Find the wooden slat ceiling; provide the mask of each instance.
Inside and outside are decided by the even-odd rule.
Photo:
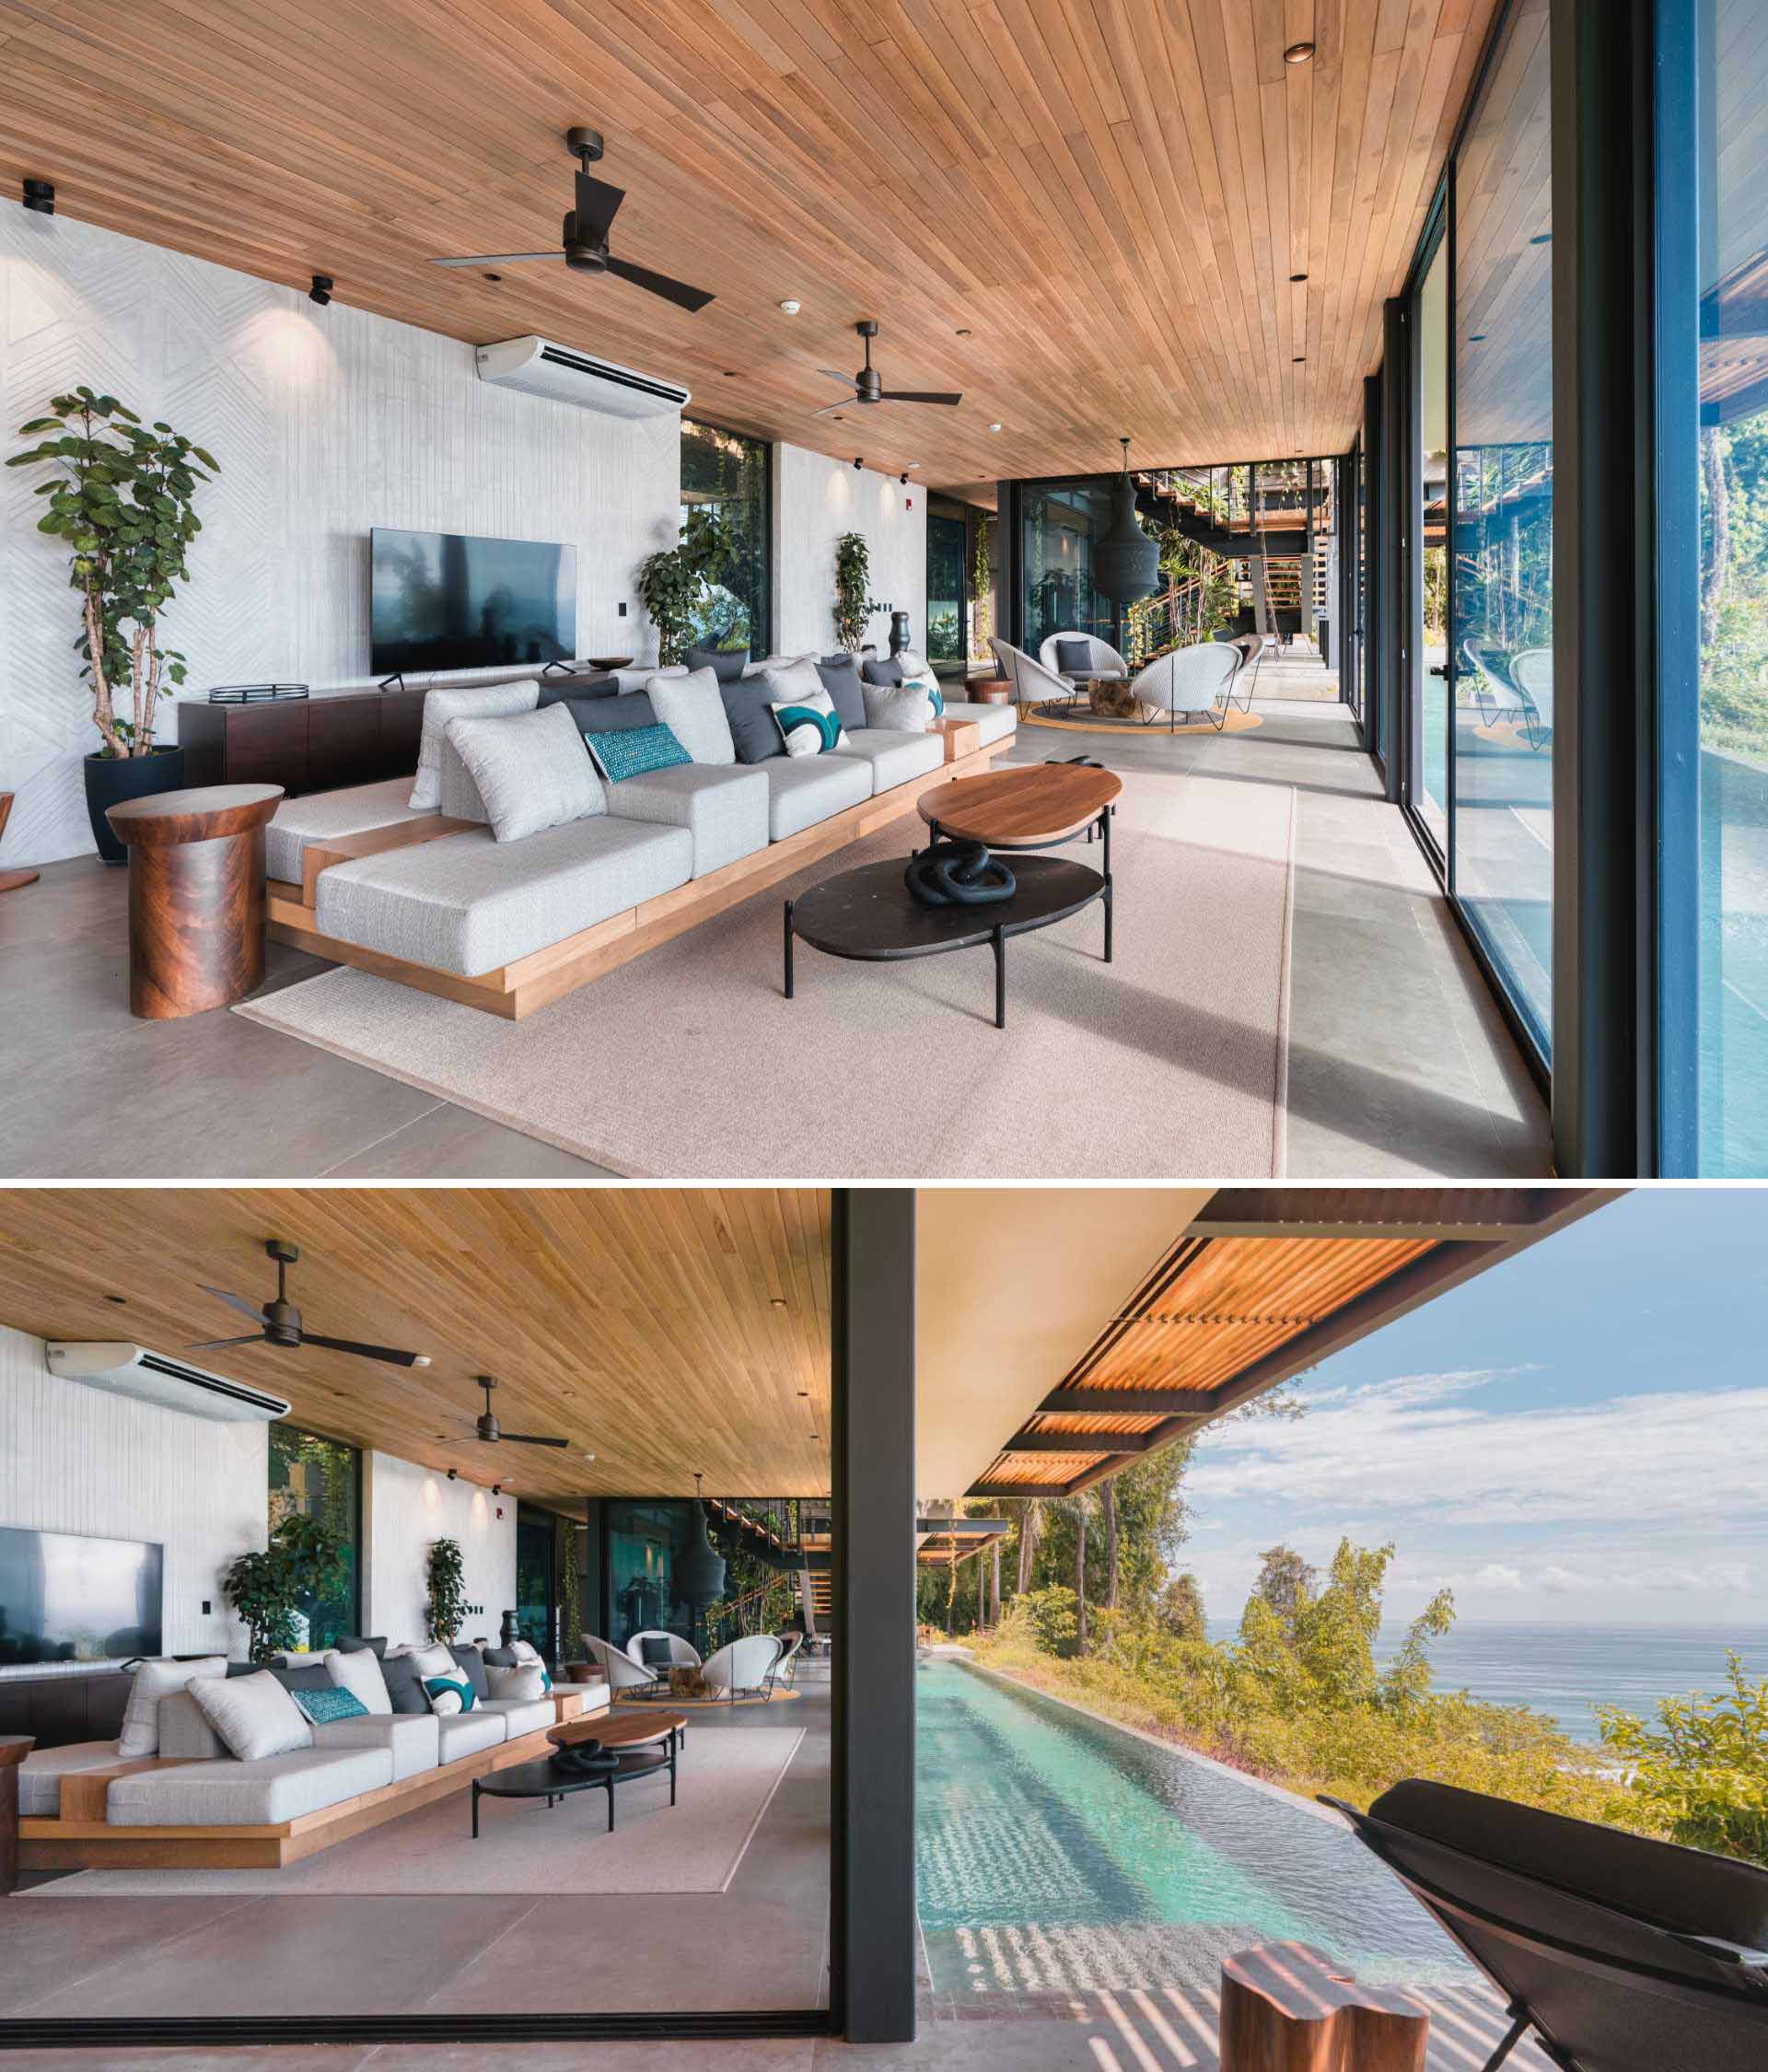
[[[823,1495],[830,1487],[830,1205],[826,1190],[23,1190],[0,1193],[0,1321],[45,1339],[134,1339],[167,1354],[234,1330],[238,1315],[202,1291],[204,1282],[261,1302],[274,1292],[274,1271],[262,1246],[273,1235],[300,1246],[289,1289],[308,1330],[428,1353],[428,1369],[404,1369],[308,1346],[294,1352],[258,1344],[188,1356],[194,1364],[289,1399],[293,1420],[320,1432],[546,1502],[599,1494],[692,1495],[695,1470],[717,1496]],[[500,1382],[494,1404],[506,1429],[567,1437],[569,1451],[476,1441],[471,1424],[483,1403],[472,1377],[487,1370]]]
[[[0,180],[52,179],[63,213],[303,288],[315,270],[335,276],[338,300],[475,343],[531,332],[686,382],[714,421],[894,470],[918,460],[927,485],[1095,469],[1114,462],[1121,432],[1147,460],[1200,462],[1344,449],[1360,416],[1359,379],[1378,359],[1380,301],[1398,289],[1497,0],[84,0],[78,7],[0,0]],[[573,123],[598,126],[609,139],[600,175],[627,190],[614,251],[715,291],[716,302],[692,317],[615,280],[573,277],[558,265],[444,273],[432,256],[555,246],[573,170],[562,137]],[[876,315],[886,386],[962,390],[961,409],[885,408],[814,417],[838,392],[814,370],[858,365],[852,323]],[[1314,41],[1310,64],[1285,64],[1286,45]]]

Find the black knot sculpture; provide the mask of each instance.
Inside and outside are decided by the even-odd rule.
[[[970,840],[944,840],[935,843],[911,860],[904,872],[906,887],[916,900],[930,906],[994,904],[1012,898],[1018,887],[1013,874],[1006,865],[993,858],[983,844]]]

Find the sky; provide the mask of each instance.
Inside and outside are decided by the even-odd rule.
[[[1658,1188],[1637,1190],[1320,1364],[1295,1386],[1307,1413],[1296,1422],[1261,1419],[1209,1426],[1199,1439],[1186,1487],[1195,1515],[1176,1566],[1197,1575],[1210,1620],[1237,1622],[1265,1548],[1282,1540],[1323,1566],[1343,1533],[1364,1545],[1396,1544],[1385,1607],[1389,1620],[1410,1619],[1440,1586],[1452,1589],[1460,1621],[1670,1625],[1768,1624],[1768,1189]]]

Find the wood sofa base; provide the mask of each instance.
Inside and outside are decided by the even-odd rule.
[[[21,1819],[19,1861],[24,1869],[134,1868],[277,1868],[290,1864],[466,1787],[474,1777],[554,1753],[548,1727],[286,1822],[264,1825],[111,1827],[101,1818],[102,1799],[97,1801],[99,1818],[70,1818],[70,1811],[93,1812],[96,1783],[156,1765],[152,1761],[122,1764],[105,1773],[88,1773],[63,1781],[61,1818]],[[78,1784],[71,1808],[68,1787]]]
[[[269,931],[272,938],[320,957],[508,1019],[518,1020],[827,856],[913,813],[923,795],[953,780],[983,774],[1012,743],[1010,735],[757,852],[495,971],[470,977],[375,951],[319,933],[314,914],[318,878],[324,867],[352,854],[376,853],[459,831],[461,824],[435,820],[404,822],[368,837],[343,838],[317,853],[309,848],[303,886],[269,881]],[[373,840],[371,850],[354,846]]]

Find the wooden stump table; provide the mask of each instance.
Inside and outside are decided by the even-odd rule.
[[[0,869],[0,892],[18,889],[36,880],[40,874],[35,869],[22,868]],[[9,792],[0,792],[0,835],[3,835],[10,816],[16,794]]]
[[[171,791],[128,800],[108,809],[107,817],[119,840],[130,848],[130,1008],[141,1019],[175,1019],[234,1004],[258,987],[263,977],[265,907],[265,828],[285,794],[278,786],[243,785]]]
[[[1425,2072],[1430,2020],[1424,2006],[1397,1989],[1358,1985],[1350,1974],[1312,1947],[1295,1941],[1260,1945],[1225,1959],[1222,1968],[1218,2072]]]
[[[33,1736],[8,1735],[0,1737],[0,1896],[11,1894],[16,1889],[18,1870],[18,1805],[16,1770],[35,1745]]]

